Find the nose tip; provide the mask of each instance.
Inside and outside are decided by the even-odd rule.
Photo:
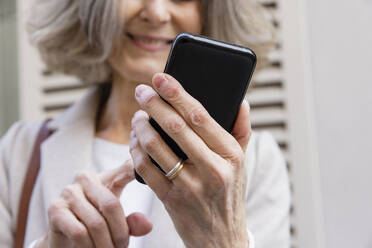
[[[141,13],[142,18],[150,23],[155,24],[162,24],[168,22],[171,18],[171,16],[167,5],[166,0],[147,0],[149,1],[145,1],[145,5]]]

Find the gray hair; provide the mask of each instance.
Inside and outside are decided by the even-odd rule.
[[[104,82],[110,80],[112,69],[108,61],[116,43],[122,36],[124,25],[123,20],[120,16],[121,1],[113,0],[35,0],[26,25],[31,43],[39,49],[42,59],[50,70],[76,76],[85,82]],[[274,43],[274,32],[271,24],[264,14],[263,9],[256,0],[201,0],[204,18],[202,35],[216,39],[248,47],[255,51],[259,59],[258,68],[262,67],[265,63],[268,52]]]

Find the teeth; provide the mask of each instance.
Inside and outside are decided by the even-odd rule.
[[[167,42],[163,40],[148,39],[144,38],[140,38],[134,37],[134,39],[139,41],[143,43],[155,44],[156,45],[166,44]]]

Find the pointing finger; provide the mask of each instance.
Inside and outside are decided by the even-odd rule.
[[[107,171],[102,173],[100,176],[103,185],[104,185],[108,188],[118,197],[119,197],[122,191],[127,184],[134,179],[133,164],[131,159],[127,159],[123,165],[113,170]]]

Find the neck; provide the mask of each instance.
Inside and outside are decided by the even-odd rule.
[[[135,88],[139,83],[132,82],[125,79],[117,75],[114,75],[111,92],[109,98],[105,104],[103,108],[102,114],[98,118],[96,136],[103,139],[116,143],[123,144],[129,144],[130,138],[131,125],[131,121],[132,117],[136,111],[140,109],[140,107],[136,101],[134,97]]]

